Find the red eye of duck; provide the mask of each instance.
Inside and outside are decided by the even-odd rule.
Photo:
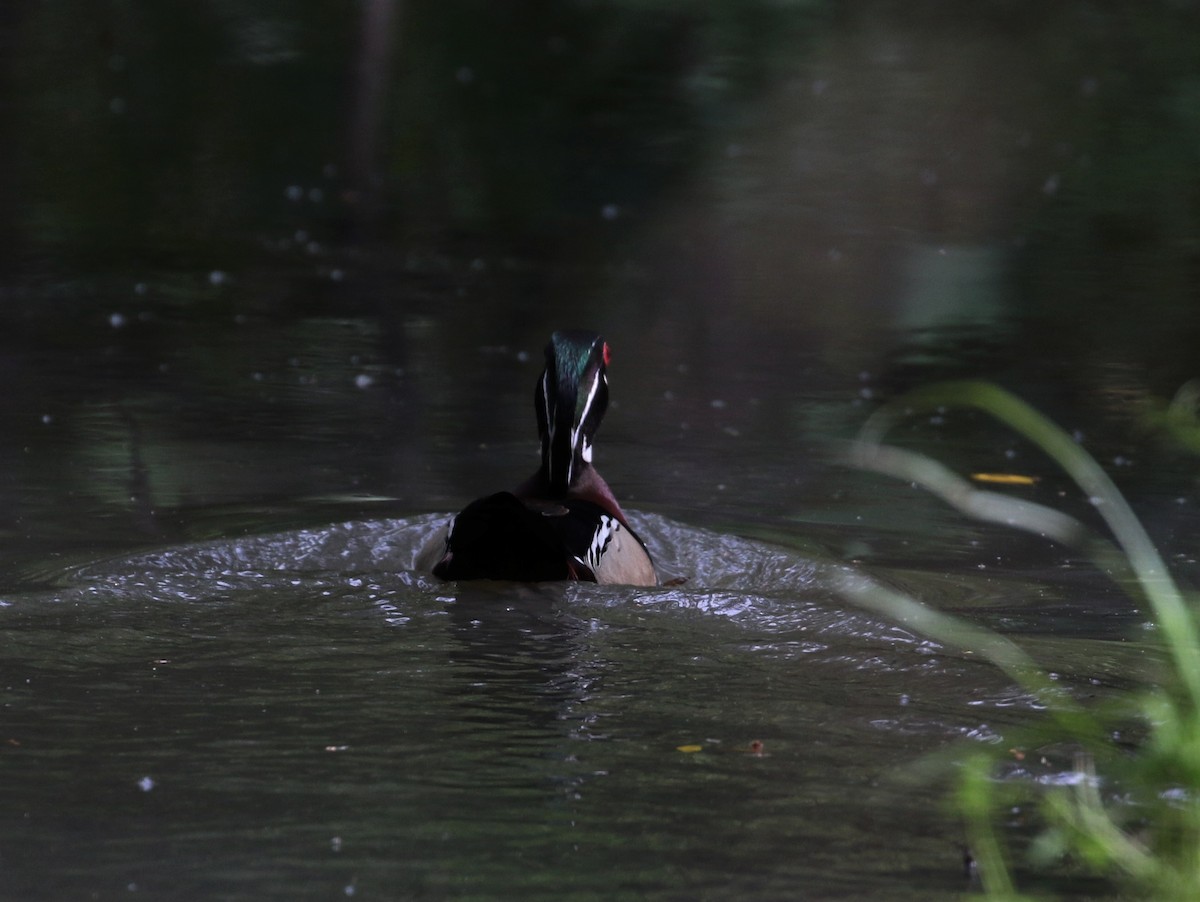
[[[609,345],[605,342],[602,347],[602,356],[605,366],[609,365],[611,361],[611,354]]]

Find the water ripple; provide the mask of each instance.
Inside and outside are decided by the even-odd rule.
[[[470,631],[498,622],[527,636],[561,637],[564,631],[644,630],[647,617],[659,622],[655,629],[696,631],[698,643],[753,651],[767,659],[818,662],[841,673],[934,675],[943,680],[960,678],[968,669],[977,680],[980,667],[899,626],[853,608],[834,592],[833,565],[761,542],[699,529],[650,513],[635,519],[668,585],[650,588],[572,583],[522,584],[490,582],[443,583],[427,570],[441,545],[446,515],[432,514],[409,518],[347,522],[314,529],[183,544],[77,566],[55,575],[55,588],[0,599],[5,612],[46,604],[108,605],[136,611],[149,605],[192,604],[232,606],[228,619],[261,617],[262,610],[277,610],[294,620],[338,604],[340,610],[377,617],[390,627],[406,630],[445,615]],[[993,679],[993,688],[972,700],[989,708],[1026,703]]]

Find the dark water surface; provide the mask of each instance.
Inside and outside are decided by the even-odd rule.
[[[791,2],[490,4],[200,2],[183,7],[14,0],[0,10],[0,631],[0,899],[954,899],[964,891],[962,827],[942,801],[951,763],[912,779],[931,753],[1000,738],[1037,714],[994,668],[858,611],[831,590],[831,568],[852,567],[1016,638],[1085,700],[1152,678],[1155,656],[1146,614],[1072,552],[1003,528],[972,524],[913,486],[842,467],[837,450],[881,400],[945,377],[986,377],[1023,396],[1070,431],[1112,473],[1179,575],[1197,582],[1196,433],[1169,427],[1167,400],[1199,373],[1197,150],[1200,20],[1193,4]],[[438,583],[422,560],[452,510],[523,479],[537,463],[532,394],[547,334],[557,327],[598,328],[612,345],[611,402],[596,460],[674,586],[651,589]],[[1004,490],[1101,525],[1091,504],[1034,449],[979,415],[945,410],[901,424],[893,437],[963,473],[1007,471],[1036,479]],[[1095,886],[1028,877],[1045,892],[1087,897]]]
[[[858,612],[828,589],[828,567],[865,565],[933,603],[984,620],[1025,640],[1083,696],[1106,692],[1143,666],[1141,615],[1101,578],[1057,548],[966,524],[910,487],[845,470],[799,437],[784,449],[716,426],[722,409],[696,402],[697,425],[677,448],[658,431],[680,428],[677,419],[648,415],[637,438],[613,428],[598,452],[614,483],[670,514],[633,510],[665,577],[687,577],[683,586],[649,589],[571,585],[442,584],[421,568],[445,525],[445,511],[395,518],[386,510],[437,505],[440,467],[427,463],[387,478],[391,452],[338,427],[334,398],[325,436],[258,442],[212,433],[175,437],[171,453],[135,438],[144,409],[128,417],[99,403],[79,425],[107,495],[78,472],[72,489],[27,479],[1,601],[6,805],[0,820],[6,898],[219,898],[955,898],[964,890],[961,828],[941,800],[942,780],[915,780],[919,761],[953,742],[997,741],[1001,730],[1030,718],[1030,706],[994,669]],[[353,384],[361,362],[333,367],[292,390],[342,396],[353,412],[380,389]],[[398,485],[405,501],[308,495],[286,481],[304,475],[349,489]],[[1155,500],[1143,497],[1160,533],[1187,534],[1195,497]],[[532,453],[517,437],[478,452],[480,470],[525,471]],[[215,497],[193,499],[173,483],[169,455],[213,471],[197,484]],[[803,401],[830,419],[859,418],[858,392]],[[1011,466],[1013,449],[953,441],[945,452]],[[656,493],[687,472],[697,492],[673,505]],[[26,473],[58,463],[47,438]],[[650,404],[632,399],[614,409],[612,426]],[[736,538],[736,533],[771,533],[776,544]],[[181,497],[160,509],[152,499],[175,489]],[[247,372],[246,395],[267,390]],[[713,532],[681,520],[719,522]]]
[[[928,787],[902,779],[918,756],[958,738],[988,739],[1028,707],[990,668],[949,654],[905,630],[849,611],[822,586],[821,568],[794,554],[645,515],[638,521],[665,567],[692,575],[688,587],[641,590],[581,585],[447,585],[409,567],[442,517],[368,521],[262,538],[196,544],[67,570],[56,587],[4,595],[5,753],[11,773],[22,772],[1,822],[11,898],[114,898],[133,892],[153,898],[516,897],[832,897],[884,893],[891,898],[949,897],[962,889],[960,835]]]

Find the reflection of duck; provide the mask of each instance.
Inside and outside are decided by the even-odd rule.
[[[648,552],[627,521],[610,488],[592,466],[592,440],[607,408],[609,347],[599,334],[581,331],[555,331],[546,349],[546,366],[535,388],[535,404],[541,441],[541,463],[537,472],[513,492],[503,492],[473,501],[451,521],[442,558],[433,572],[444,579],[585,580],[611,584],[655,585],[656,575]]]

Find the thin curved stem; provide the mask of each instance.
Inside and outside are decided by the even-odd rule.
[[[880,446],[884,433],[901,418],[922,411],[944,407],[973,407],[991,415],[1035,443],[1064,470],[1089,497],[1112,532],[1153,609],[1180,678],[1193,708],[1200,711],[1200,639],[1193,614],[1156,548],[1121,493],[1096,461],[1059,427],[1024,402],[993,384],[959,380],[919,389],[877,410],[862,427],[860,441]]]

